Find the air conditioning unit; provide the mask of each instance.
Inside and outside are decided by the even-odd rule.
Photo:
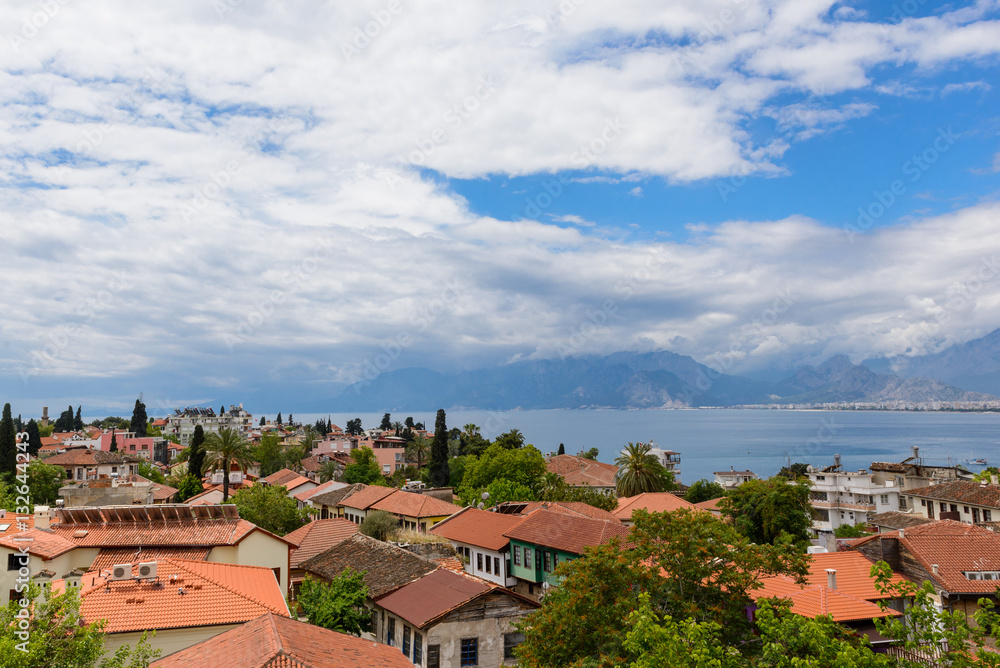
[[[111,580],[127,580],[132,578],[132,564],[117,564],[112,567]]]
[[[152,579],[156,577],[157,573],[157,562],[142,562],[137,565],[137,578],[142,579]]]

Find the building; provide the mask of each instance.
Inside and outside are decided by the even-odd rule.
[[[505,534],[523,521],[526,516],[497,513],[468,506],[430,529],[430,533],[448,539],[463,560],[465,572],[501,586],[512,587],[517,586],[517,580],[511,571],[509,540]]]
[[[751,480],[758,480],[759,476],[748,470],[737,471],[732,468],[728,471],[713,472],[714,482],[718,484],[728,491],[734,489],[738,486]]]
[[[613,516],[627,526],[632,526],[632,514],[637,510],[644,510],[650,513],[671,512],[682,509],[693,510],[698,510],[697,506],[669,492],[660,492],[656,493],[644,493],[630,497],[623,497],[618,499],[618,508],[613,512]]]
[[[413,664],[404,657],[398,649],[346,634],[332,631],[269,612],[258,618],[185,649],[153,661],[150,668],[204,668],[208,666],[223,666],[232,668],[413,668]]]
[[[629,529],[619,522],[577,517],[545,509],[533,512],[521,522],[504,534],[509,540],[511,555],[510,573],[518,580],[514,590],[534,600],[539,600],[545,588],[558,584],[558,579],[553,573],[560,563],[580,558],[586,547],[595,546],[616,538],[625,539],[629,534]]]
[[[547,471],[561,475],[568,486],[590,488],[615,494],[616,488],[615,477],[618,471],[618,467],[591,459],[572,455],[557,455],[547,458]]]
[[[286,468],[284,468],[262,479],[258,483],[273,486],[285,486],[288,497],[293,497],[297,494],[311,490],[318,487],[318,483],[307,477]]]
[[[925,487],[906,490],[904,495],[913,514],[929,519],[948,519],[974,524],[986,523],[1000,520],[1000,485],[986,482],[979,482],[968,480],[954,480]]]
[[[881,512],[868,518],[868,525],[870,528],[874,529],[875,533],[884,533],[901,529],[905,529],[934,521],[923,516],[896,511]]]
[[[291,551],[289,559],[289,570],[290,598],[294,600],[298,598],[298,591],[305,574],[302,564],[310,559],[339,544],[358,533],[358,526],[347,520],[340,518],[336,519],[323,519],[315,520],[286,535],[284,539],[295,546]]]
[[[870,467],[874,479],[879,482],[893,481],[902,491],[924,487],[942,482],[949,482],[965,478],[971,477],[970,473],[956,467],[948,466],[936,466],[924,465],[923,461],[919,454],[919,446],[911,446],[911,457],[897,463],[873,462]],[[901,496],[901,510],[908,510]]]
[[[558,513],[579,517],[617,522],[618,520],[613,513],[582,502],[566,502],[562,501],[552,502],[536,502],[503,502],[493,507],[490,511],[503,514],[526,515],[543,509]]]
[[[76,481],[83,481],[96,480],[103,478],[109,480],[113,477],[122,477],[136,474],[142,460],[135,456],[119,453],[114,453],[82,447],[72,449],[46,458],[45,463],[60,466],[66,470],[68,479]]]
[[[138,476],[126,476],[125,481],[116,477],[71,483],[60,488],[58,494],[64,500],[66,508],[132,505],[153,505],[155,497],[156,485],[147,479],[132,481],[127,478],[142,478]]]
[[[664,468],[673,475],[675,482],[681,483],[681,456],[679,452],[661,449],[654,444],[649,444],[653,446],[648,453],[656,456],[659,461]]]
[[[423,533],[440,522],[460,511],[462,507],[427,494],[418,493],[395,489],[392,493],[378,500],[369,507],[369,511],[379,510],[391,513],[397,517],[401,528]],[[350,496],[343,502],[346,508],[355,500],[356,496]]]
[[[393,488],[369,485],[347,496],[337,505],[338,515],[358,524],[362,522],[370,510],[374,510],[373,505],[397,491]]]
[[[105,620],[105,648],[110,655],[123,645],[135,645],[147,631],[156,631],[146,638],[152,647],[166,653],[182,650],[268,613],[288,617],[289,612],[279,585],[270,568],[168,558],[162,558],[131,565],[129,569],[117,567],[108,571],[87,573],[78,585],[66,580],[53,582],[53,591],[62,591],[68,586],[80,586],[80,614],[86,620]]]
[[[188,446],[193,435],[196,426],[201,426],[206,436],[212,433],[216,433],[223,428],[229,428],[246,435],[250,434],[254,429],[254,423],[252,415],[243,409],[242,403],[238,406],[230,406],[229,410],[217,415],[214,408],[189,407],[184,409],[176,408],[174,414],[165,418],[167,424],[162,429],[163,436],[177,436],[182,446]]]
[[[414,665],[423,668],[474,666],[481,668],[498,668],[513,662],[515,647],[525,639],[515,626],[524,616],[537,609],[538,604],[511,591],[469,576],[444,569],[437,569],[401,587],[374,599],[377,640],[398,649]]]
[[[840,455],[835,455],[835,464],[821,469],[808,467],[806,473],[811,485],[811,502],[813,510],[813,531],[822,540],[830,541],[836,529],[843,524],[852,525],[867,522],[869,517],[879,513],[899,510],[899,488],[894,480],[886,480],[882,477],[873,475],[866,470],[844,471],[840,463]]]
[[[309,502],[313,507],[319,511],[319,517],[322,519],[342,517],[342,511],[341,502],[351,495],[368,487],[363,483],[354,483],[339,487],[315,494],[309,497]]]

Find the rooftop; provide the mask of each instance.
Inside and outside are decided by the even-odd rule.
[[[582,554],[586,547],[601,544],[615,537],[627,538],[630,530],[619,522],[606,521],[568,515],[547,510],[539,510],[530,514],[519,524],[504,534],[508,538],[560,550],[573,554]]]
[[[393,488],[377,486],[372,485],[356,491],[343,499],[338,505],[347,506],[361,510],[366,510],[386,497],[397,492],[397,490]]]
[[[340,543],[358,533],[359,527],[354,523],[342,518],[333,519],[317,519],[288,534],[284,538],[296,546],[292,551],[290,557],[290,568],[298,568],[305,561]]]
[[[509,540],[504,534],[522,522],[525,518],[519,515],[502,514],[469,507],[432,527],[428,532],[448,539],[494,551],[499,551],[508,544]]]
[[[620,520],[629,520],[635,510],[642,509],[654,513],[684,509],[695,510],[697,506],[669,492],[658,492],[656,493],[643,493],[635,496],[618,498],[618,507],[613,514]]]
[[[138,457],[88,448],[75,448],[46,458],[45,463],[54,465],[67,466],[82,466],[115,465],[130,463],[137,463],[146,461]]]
[[[924,498],[1000,509],[1000,485],[985,484],[968,480],[955,480],[934,485],[901,491],[901,494]]]
[[[615,487],[615,476],[619,467],[587,458],[570,455],[554,455],[547,460],[547,472],[561,474],[569,486],[584,486]]]
[[[399,490],[395,490],[381,499],[371,504],[370,510],[383,510],[394,514],[418,518],[449,516],[458,512],[462,507],[436,498],[428,495]],[[359,500],[360,493],[351,497],[348,504],[354,507],[360,507],[355,505]]]
[[[310,500],[313,505],[324,505],[333,507],[338,505],[345,499],[351,495],[367,488],[364,483],[355,483],[344,487],[330,490],[310,497]]]
[[[888,511],[878,514],[869,516],[867,523],[871,525],[882,527],[888,527],[892,529],[904,529],[923,524],[929,523],[934,521],[923,516],[895,511]]]
[[[789,576],[779,576],[762,580],[763,587],[751,593],[752,597],[756,600],[763,598],[775,598],[790,599],[792,603],[792,612],[804,617],[813,618],[823,615],[830,615],[835,622],[859,621],[900,615],[901,613],[890,609],[882,610],[874,603],[848,595],[839,590],[830,589],[825,585],[812,585],[800,586]]]
[[[357,571],[365,571],[364,579],[369,588],[369,595],[373,598],[386,594],[436,569],[437,565],[400,548],[359,533],[343,541],[339,544],[301,563],[299,567],[306,571],[331,581],[348,568]]]
[[[118,564],[158,561],[169,558],[193,561],[205,561],[210,548],[206,547],[157,547],[137,549],[132,547],[125,548],[102,548],[88,570],[100,574]]]

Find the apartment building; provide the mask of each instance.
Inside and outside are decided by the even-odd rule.
[[[249,435],[254,429],[254,424],[252,415],[240,406],[231,405],[229,410],[216,415],[214,408],[189,407],[182,409],[175,409],[174,414],[166,418],[166,426],[162,427],[162,432],[165,436],[172,435],[177,436],[184,447],[188,446],[197,426],[201,426],[206,435],[219,432],[223,427],[233,429]]]
[[[844,471],[840,461],[840,455],[835,455],[835,464],[821,469],[808,468],[807,473],[811,486],[811,502],[813,510],[813,530],[819,538],[830,537],[837,528],[844,524],[852,525],[868,521],[869,517],[876,514],[900,509],[900,489],[895,480],[887,480],[866,470]]]

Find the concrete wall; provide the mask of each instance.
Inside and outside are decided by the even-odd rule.
[[[260,531],[254,531],[237,545],[233,546],[221,546],[213,548],[207,557],[207,561],[218,563],[224,563],[265,567],[271,569],[280,568],[279,584],[284,595],[288,593],[289,562],[289,545],[271,536]]]
[[[160,658],[187,648],[240,625],[227,625],[207,626],[182,629],[167,629],[157,630],[154,634],[151,630],[146,639],[153,648],[161,650]],[[126,644],[134,647],[140,640],[143,632],[109,633],[105,637],[105,649],[108,656],[113,655],[118,648]]]

